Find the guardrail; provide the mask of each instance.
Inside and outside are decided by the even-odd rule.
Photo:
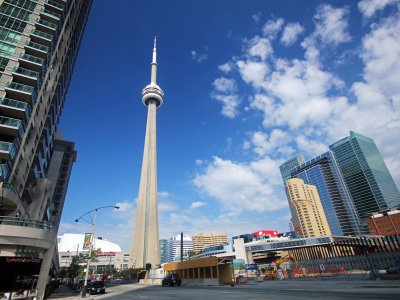
[[[27,219],[16,217],[0,216],[0,225],[8,225],[17,226],[28,227],[46,230],[50,231],[54,231],[54,228],[52,224],[45,222]]]

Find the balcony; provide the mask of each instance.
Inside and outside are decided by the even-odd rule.
[[[57,13],[51,11],[45,8],[39,13],[41,13],[41,17],[42,16],[47,20],[51,22],[59,22],[61,18],[61,15]]]
[[[15,99],[21,100],[30,104],[33,104],[36,100],[36,93],[34,88],[30,86],[25,85],[13,82],[8,82],[5,87],[7,94],[10,98]]]
[[[0,224],[5,225],[19,226],[40,229],[50,231],[54,231],[54,228],[52,224],[45,222],[38,221],[34,220],[25,219],[14,217],[0,216]]]
[[[9,116],[11,117],[25,120],[25,121],[29,119],[31,112],[31,108],[29,104],[24,102],[19,101],[7,98],[0,98],[0,108],[4,115]]]
[[[42,45],[42,44],[31,41],[27,41],[24,46],[27,52],[29,51],[31,53],[35,56],[39,57],[43,59],[46,59],[48,56],[49,51],[49,47]]]
[[[40,83],[40,73],[23,68],[19,67],[15,67],[12,69],[12,73],[14,80],[20,83],[36,87],[38,87]]]
[[[5,181],[8,179],[8,178],[11,171],[11,170],[8,164],[4,163],[5,164],[0,164],[0,175],[4,182]],[[0,187],[0,192],[1,190],[1,189]],[[1,182],[0,185],[1,186]]]
[[[19,137],[17,136],[22,137],[22,136],[24,132],[24,125],[22,121],[22,120],[7,117],[1,116],[0,117],[0,134],[10,135],[12,136]]]
[[[36,42],[41,43],[49,47],[51,47],[53,39],[53,35],[46,33],[36,29],[33,29],[30,34],[31,39]]]
[[[56,2],[57,1],[51,0],[46,0],[45,2],[45,6],[48,8],[53,10],[54,11],[62,13],[64,9],[64,5]]]
[[[40,18],[38,19],[37,19],[35,24],[36,28],[40,29],[42,31],[50,34],[54,34],[57,30],[58,26],[55,23],[49,22],[41,18]]]
[[[11,160],[13,160],[14,159],[17,152],[17,148],[15,144],[13,143],[8,142],[0,141],[0,159]]]
[[[44,59],[28,54],[24,53],[22,53],[21,55],[20,53],[19,60],[20,64],[22,67],[26,67],[33,70],[37,72],[42,72],[44,67],[44,63],[45,63]]]

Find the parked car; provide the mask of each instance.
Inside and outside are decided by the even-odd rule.
[[[99,293],[104,294],[106,289],[105,284],[103,281],[91,281],[87,283],[87,292],[90,294],[94,294]]]
[[[162,286],[175,286],[173,285],[181,286],[181,281],[182,281],[179,275],[180,274],[173,273],[175,274],[168,274],[162,281]]]

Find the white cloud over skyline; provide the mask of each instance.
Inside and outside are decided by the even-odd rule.
[[[236,106],[238,112],[232,119],[239,114],[259,114],[263,116],[259,126],[245,135],[240,147],[244,151],[252,150],[255,156],[249,156],[243,161],[233,161],[228,155],[215,157],[203,166],[203,170],[196,173],[193,183],[203,194],[205,199],[214,199],[220,204],[221,210],[239,216],[247,211],[268,211],[285,207],[287,203],[279,172],[279,166],[284,160],[303,152],[308,159],[327,151],[330,144],[347,135],[353,130],[373,138],[377,144],[396,182],[400,182],[399,144],[397,137],[400,131],[400,20],[398,11],[370,25],[369,29],[361,38],[361,47],[352,42],[354,38],[350,35],[349,24],[350,9],[346,6],[340,8],[325,4],[317,7],[313,18],[314,28],[310,28],[300,44],[303,54],[295,57],[285,57],[275,50],[277,40],[285,46],[293,45],[305,30],[301,23],[287,23],[281,18],[268,19],[260,29],[264,37],[257,35],[243,39],[242,53],[234,53],[231,60],[220,66],[228,66],[231,79],[235,78],[237,90],[244,88],[250,91],[243,109],[240,105]],[[329,64],[336,59],[337,47],[357,47],[358,58],[362,65],[356,81],[349,81]],[[359,5],[360,11],[367,16],[396,1],[370,2],[368,8],[363,0]],[[263,172],[258,172],[261,165]]]

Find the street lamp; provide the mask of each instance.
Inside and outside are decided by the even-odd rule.
[[[90,264],[90,260],[94,239],[95,229],[96,223],[97,211],[104,208],[113,208],[118,209],[121,207],[117,206],[102,206],[104,207],[99,207],[89,211],[85,213],[75,220],[75,222],[79,222],[80,218],[81,219],[88,223],[92,225],[92,232],[89,247],[89,253],[87,261],[86,273],[85,277],[84,284],[82,291],[82,298],[86,298],[87,280]],[[91,220],[88,220],[83,217],[88,216],[89,216]],[[94,212],[94,216],[92,219],[92,217],[91,213]]]

